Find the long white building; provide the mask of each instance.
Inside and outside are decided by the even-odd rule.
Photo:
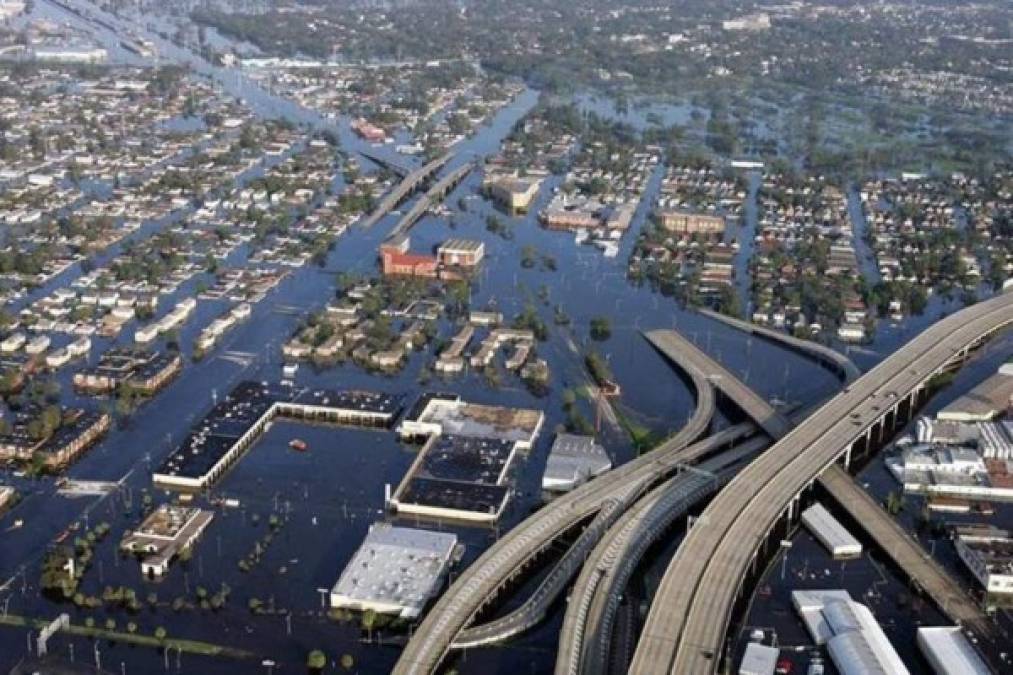
[[[909,675],[907,669],[868,607],[852,600],[849,593],[844,590],[797,590],[792,592],[792,601],[816,644],[826,646],[837,670],[843,675]]]

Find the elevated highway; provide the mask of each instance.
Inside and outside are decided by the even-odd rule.
[[[546,615],[550,606],[559,598],[573,576],[581,567],[588,554],[602,535],[642,493],[642,486],[635,485],[625,494],[606,500],[595,518],[542,581],[532,595],[517,609],[502,617],[487,623],[466,628],[453,640],[452,648],[461,649],[497,643],[528,630],[542,621]]]
[[[980,635],[987,635],[993,628],[980,608],[931,557],[926,555],[922,546],[914,539],[839,465],[833,465],[821,474],[819,482],[831,496],[866,532],[893,561],[954,623],[971,629]]]
[[[835,371],[847,384],[861,376],[861,372],[855,364],[845,355],[825,345],[811,341],[797,338],[782,331],[774,330],[737,318],[726,315],[706,308],[702,308],[697,311],[703,315],[747,333],[757,335],[768,340],[779,343],[810,357]]]
[[[393,188],[385,195],[381,199],[372,212],[361,221],[362,226],[368,228],[374,225],[406,199],[448,162],[453,157],[453,153],[448,153],[431,161],[425,165],[410,172]]]
[[[683,517],[691,507],[712,494],[732,475],[730,469],[753,456],[770,442],[761,436],[747,440],[736,448],[704,461],[695,470],[689,469],[669,479],[637,502],[601,539],[590,554],[573,586],[560,634],[555,671],[556,675],[594,675],[607,672],[612,656],[610,649],[614,627],[622,593],[649,547],[679,518]]]
[[[770,430],[771,435],[786,433],[789,423],[733,375],[689,342],[670,331],[657,331],[647,335],[648,339],[690,377],[697,394],[697,407],[685,429],[660,447],[631,461],[559,498],[516,526],[467,568],[437,602],[417,629],[403,652],[393,672],[397,675],[433,673],[455,642],[461,647],[475,639],[490,643],[494,634],[502,634],[504,625],[515,626],[532,614],[510,618],[508,623],[474,632],[464,641],[462,633],[478,612],[494,600],[500,589],[521,573],[532,560],[562,534],[573,529],[601,510],[604,503],[626,493],[632,485],[654,486],[687,464],[696,462],[755,433],[757,426]],[[745,407],[745,413],[756,416],[756,424],[748,422],[735,425],[691,445],[686,445],[705,430],[713,414],[715,387]],[[577,570],[569,567],[566,578],[552,576],[554,586],[568,583]]]
[[[697,371],[706,373],[708,381],[733,402],[762,429],[773,438],[780,438],[790,431],[790,424],[772,408],[770,404],[744,383],[740,379],[700,350],[691,342],[675,331],[671,330],[657,330],[644,333],[650,343],[670,360],[677,364],[689,361]]]
[[[916,409],[926,396],[930,379],[961,365],[973,348],[1013,321],[1013,296],[1004,294],[974,305],[937,322],[838,394],[741,472],[712,501],[676,553],[663,578],[648,615],[630,670],[635,675],[670,673],[707,673],[716,671],[725,657],[725,638],[737,600],[745,590],[744,581],[762,566],[769,541],[790,532],[801,495],[837,460],[849,464],[853,453],[864,452]]]
[[[450,191],[466,177],[476,165],[472,162],[468,162],[456,168],[433,184],[427,191],[399,220],[389,235],[388,239],[394,238],[406,232],[431,208],[442,201]]]

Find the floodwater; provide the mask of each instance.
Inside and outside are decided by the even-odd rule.
[[[133,620],[146,634],[163,625],[170,636],[206,640],[254,652],[256,659],[242,663],[57,636],[49,643],[52,655],[94,665],[96,648],[103,667],[111,672],[258,673],[261,659],[272,660],[277,673],[303,673],[307,651],[320,647],[334,660],[347,653],[355,662],[352,672],[385,673],[396,661],[403,632],[373,631],[371,644],[357,623],[334,623],[323,614],[319,589],[331,587],[372,523],[391,518],[384,510],[384,485],[397,485],[418,449],[398,442],[393,433],[277,422],[213,491],[240,501],[237,509],[219,509],[190,562],[176,564],[161,583],[142,579],[137,563],[114,550],[124,531],[136,525],[146,495],[158,503],[164,496],[151,489],[150,472],[218,398],[244,379],[277,381],[282,373],[280,347],[305,315],[332,299],[337,272],[371,273],[375,268],[375,248],[397,220],[392,214],[369,230],[354,227],[339,240],[322,268],[297,268],[199,363],[188,362],[181,376],[69,469],[71,478],[122,481],[120,490],[106,498],[56,496],[53,479],[2,478],[18,487],[26,499],[0,522],[0,606],[10,614],[49,618],[66,611],[75,623],[114,618],[120,627]],[[449,237],[479,238],[486,243],[486,261],[472,288],[472,308],[495,307],[509,317],[532,305],[549,327],[549,338],[536,348],[553,372],[548,394],[533,396],[511,375],[496,389],[475,373],[421,384],[422,368],[433,363],[431,348],[413,355],[403,373],[374,376],[350,364],[319,371],[303,365],[295,378],[300,386],[378,389],[414,396],[428,389],[455,391],[472,401],[542,409],[547,423],[536,445],[514,468],[516,492],[498,530],[429,522],[419,526],[455,531],[465,545],[464,565],[472,561],[500,534],[541,504],[540,480],[554,428],[564,422],[562,391],[588,382],[582,363],[586,349],[598,349],[607,357],[624,392],[617,407],[634,422],[662,435],[678,430],[692,411],[694,395],[677,372],[642,339],[642,330],[676,328],[768,397],[803,406],[833,394],[837,379],[807,359],[677,307],[672,300],[626,282],[626,259],[660,184],[661,168],[654,174],[616,259],[575,244],[571,235],[541,229],[535,215],[558,184],[558,177],[547,180],[529,216],[508,217],[477,194],[481,176],[474,172],[446,199],[451,218],[424,217],[411,231],[413,250],[426,251]],[[38,590],[39,563],[53,537],[76,521],[111,524],[111,532],[86,576],[83,591],[98,596],[106,585],[133,587],[141,598],[155,592],[158,602],[133,616],[120,609],[85,610],[43,599]],[[544,625],[503,649],[470,651],[457,665],[461,673],[547,672],[551,671],[562,606]],[[333,122],[265,92],[236,70],[215,67],[153,35],[163,60],[187,61],[259,112],[311,126],[334,128]],[[513,126],[537,102],[537,92],[527,90],[456,150],[451,166],[494,153]],[[869,367],[952,305],[935,303],[931,315],[882,330],[871,349],[853,354],[862,367]],[[229,306],[225,301],[202,300],[178,339],[186,357],[199,331]],[[0,672],[18,662],[29,650],[25,629],[0,630]],[[627,461],[635,453],[626,434],[604,422],[599,436],[617,462]],[[199,588],[215,594],[225,583],[231,591],[224,609],[171,608],[176,597],[193,604]],[[237,566],[263,539],[273,514],[282,524],[256,565],[247,572]],[[350,133],[346,119],[335,124],[345,151],[392,154],[391,149],[369,147]],[[520,251],[526,245],[556,259],[558,271],[520,266]],[[599,344],[588,339],[588,323],[598,315],[612,320],[613,337]],[[756,211],[747,209],[738,269],[745,276]],[[494,213],[509,223],[514,237],[506,240],[485,230],[486,217]],[[161,313],[195,292],[200,275],[160,302]],[[58,375],[68,402],[77,401],[70,388],[71,366]],[[287,442],[297,436],[309,444],[307,453],[292,453]],[[555,326],[552,319],[557,305],[571,320],[570,327]],[[78,20],[45,1],[38,1],[40,11]],[[170,223],[153,221],[134,236],[146,237]],[[270,609],[255,616],[247,605],[254,597]],[[108,44],[118,42],[115,33],[101,27],[96,33]],[[52,284],[63,285],[81,272],[73,267]],[[225,264],[241,264],[248,251],[242,246]],[[691,112],[681,108],[661,117],[676,122]],[[716,425],[737,419],[738,413],[728,407]],[[92,361],[110,343],[96,338]],[[593,420],[595,410],[582,401],[584,415]],[[15,518],[25,520],[22,529],[8,529]],[[129,342],[131,329],[115,342]],[[645,122],[648,109],[636,107]]]

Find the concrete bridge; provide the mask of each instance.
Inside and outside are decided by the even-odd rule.
[[[868,452],[905,420],[927,399],[932,378],[961,366],[973,349],[1013,321],[1013,296],[1004,294],[974,305],[937,322],[838,394],[741,472],[712,501],[676,553],[657,592],[629,671],[635,675],[716,672],[727,656],[726,636],[737,603],[745,603],[747,580],[755,577],[771,554],[772,544],[792,530],[803,494],[837,461],[848,467],[854,455]],[[917,570],[904,570],[917,579]]]
[[[425,165],[408,173],[401,182],[385,195],[370,214],[360,221],[363,227],[367,228],[371,227],[393,210],[417,190],[453,157],[453,153],[448,153],[431,161]]]

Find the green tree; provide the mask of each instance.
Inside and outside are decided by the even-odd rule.
[[[323,669],[327,664],[327,658],[325,653],[322,650],[316,649],[310,652],[307,657],[307,667],[312,670],[318,671]]]

